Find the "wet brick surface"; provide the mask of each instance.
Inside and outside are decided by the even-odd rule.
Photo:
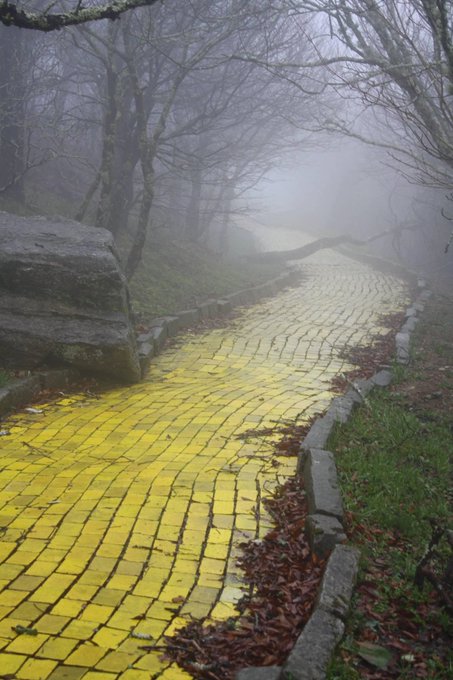
[[[11,433],[1,438],[0,504],[0,673],[25,680],[108,680],[120,677],[125,680],[189,678],[186,672],[161,660],[159,651],[145,652],[139,646],[154,643],[192,617],[224,618],[234,614],[234,604],[244,590],[236,563],[238,542],[263,535],[271,525],[261,503],[277,483],[295,471],[296,459],[274,459],[269,440],[261,437],[237,438],[244,431],[275,426],[277,420],[299,418],[300,422],[329,405],[329,380],[347,367],[337,354],[344,344],[367,343],[379,329],[378,315],[398,310],[407,302],[402,282],[329,252],[305,261],[306,280],[299,286],[242,312],[227,327],[193,335],[184,335],[154,361],[144,383],[103,393],[100,397],[76,394],[43,406],[43,414],[18,414],[1,425]],[[16,625],[36,628],[38,635],[16,634]]]

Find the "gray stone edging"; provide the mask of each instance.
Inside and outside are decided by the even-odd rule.
[[[357,404],[363,403],[373,387],[386,387],[392,382],[393,376],[391,369],[382,369],[369,379],[355,381],[344,396],[334,398],[325,414],[314,422],[301,444],[296,473],[303,476],[305,481],[309,514],[307,520],[306,529],[311,548],[316,555],[328,558],[325,570],[313,612],[282,667],[274,666],[266,668],[252,667],[241,670],[236,676],[237,680],[325,680],[327,669],[336,647],[342,638],[357,575],[360,556],[359,549],[344,544],[348,541],[343,528],[344,519],[341,497],[338,487],[335,454],[324,449],[336,423],[345,423]],[[409,346],[410,336],[416,325],[418,318],[431,294],[424,281],[418,281],[418,287],[424,290],[406,311],[406,321],[395,339],[396,362],[405,366],[410,360]]]
[[[290,269],[273,279],[250,288],[244,289],[225,295],[221,298],[207,300],[192,309],[182,310],[169,315],[152,319],[149,323],[149,330],[137,336],[138,353],[143,377],[150,364],[153,357],[160,353],[167,338],[173,337],[182,330],[196,326],[204,321],[219,318],[228,314],[236,307],[255,303],[265,297],[272,296],[287,286],[297,282],[302,273],[300,269]]]
[[[80,379],[81,373],[75,369],[67,368],[69,369],[59,369],[43,370],[25,378],[14,380],[6,386],[0,389],[0,416],[3,416],[13,409],[22,405],[29,403],[44,389],[53,389],[66,387],[76,380]]]

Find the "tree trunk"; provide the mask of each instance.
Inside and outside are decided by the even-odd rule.
[[[26,66],[24,40],[24,35],[19,29],[2,27],[0,29],[0,153],[1,157],[0,170],[0,191],[22,202],[24,193],[23,176],[25,169],[25,123],[26,101]]]
[[[191,190],[185,225],[185,235],[188,240],[194,242],[198,241],[200,234],[200,210],[202,187],[202,174],[201,167],[197,166],[191,171]]]
[[[129,281],[134,274],[142,258],[142,253],[146,240],[147,231],[150,212],[154,196],[154,173],[152,167],[149,167],[145,178],[144,179],[143,194],[138,221],[137,228],[132,246],[130,250],[125,268],[126,277]]]

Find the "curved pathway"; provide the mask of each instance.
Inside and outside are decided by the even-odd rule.
[[[81,394],[44,405],[40,414],[17,414],[1,426],[11,433],[1,438],[0,503],[0,673],[25,680],[113,680],[118,677],[127,680],[189,678],[180,668],[162,661],[158,651],[146,652],[139,647],[156,642],[192,617],[224,618],[234,614],[234,603],[242,594],[241,574],[235,565],[239,541],[263,535],[271,524],[261,503],[277,483],[295,471],[295,459],[274,459],[270,442],[262,437],[237,438],[246,430],[268,428],[285,419],[305,420],[330,402],[329,380],[347,367],[338,352],[345,344],[366,344],[379,329],[379,315],[397,310],[407,301],[403,283],[328,251],[303,262],[306,277],[300,286],[241,312],[228,326],[198,334],[185,334],[153,362],[147,379],[139,385],[107,391],[98,397]],[[16,626],[37,630],[31,635]]]

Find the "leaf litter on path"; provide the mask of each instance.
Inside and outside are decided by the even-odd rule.
[[[281,664],[286,658],[311,613],[324,569],[324,562],[317,560],[311,552],[304,534],[305,521],[307,510],[304,490],[300,478],[291,478],[281,486],[273,497],[266,502],[276,526],[260,541],[251,541],[241,544],[242,556],[238,561],[244,572],[244,579],[250,587],[250,595],[244,597],[237,605],[241,615],[216,624],[203,621],[193,621],[166,640],[167,648],[165,655],[175,661],[195,678],[210,680],[232,680],[239,669],[248,666],[265,666]]]

